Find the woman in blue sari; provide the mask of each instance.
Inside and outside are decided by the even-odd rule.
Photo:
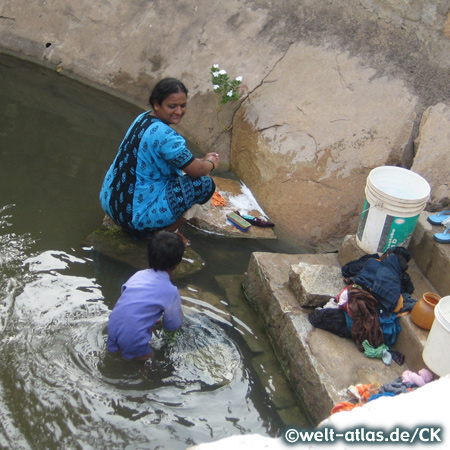
[[[215,184],[208,174],[220,164],[218,153],[209,153],[203,158],[195,158],[186,146],[185,139],[170,127],[179,124],[186,111],[188,90],[181,81],[171,78],[166,78],[157,83],[152,92],[149,101],[152,109],[141,114],[137,117],[128,130],[116,156],[105,177],[100,193],[100,202],[105,212],[126,231],[135,236],[144,237],[162,229],[179,233],[186,245],[187,240],[178,230],[188,219],[202,215],[208,208],[215,189]]]

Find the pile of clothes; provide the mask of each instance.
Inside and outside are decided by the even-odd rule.
[[[334,405],[331,411],[332,414],[342,411],[347,411],[383,396],[395,396],[402,393],[407,393],[413,391],[429,382],[433,381],[433,374],[428,370],[424,368],[417,373],[407,370],[403,372],[401,377],[396,378],[394,381],[381,385],[380,383],[366,384],[360,384],[352,386],[339,393],[341,397],[346,397],[346,399]]]
[[[412,256],[408,249],[401,247],[396,247],[388,250],[380,257],[377,253],[366,255],[343,266],[342,273],[346,285],[344,289],[322,307],[315,310],[309,314],[309,320],[313,326],[329,331],[339,336],[353,339],[358,347],[366,356],[380,358],[388,365],[393,360],[399,364],[403,364],[404,356],[389,348],[394,344],[401,329],[398,316],[411,311],[417,300],[412,299],[411,295],[414,291],[414,286],[407,271],[409,262]]]

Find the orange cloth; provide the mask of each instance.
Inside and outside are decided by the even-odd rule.
[[[353,403],[349,401],[343,401],[336,404],[331,410],[331,414],[342,411],[346,411],[351,410],[356,407],[359,407],[368,402],[370,397],[378,392],[381,386],[381,383],[375,383],[371,384],[358,384],[354,386],[350,386],[347,390],[350,397],[360,401]]]
[[[226,200],[216,191],[215,191],[212,198],[212,205],[215,206],[226,206]]]
[[[359,407],[362,405],[358,404],[360,403],[354,404],[350,402],[343,401],[338,403],[332,408],[331,413],[332,414],[334,414],[341,411],[348,411],[354,409],[355,407]]]

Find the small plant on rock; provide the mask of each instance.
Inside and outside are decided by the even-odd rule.
[[[226,127],[220,117],[220,115],[222,108],[226,103],[238,101],[241,97],[241,93],[240,91],[243,77],[239,76],[232,80],[230,78],[225,70],[219,68],[219,64],[214,64],[211,68],[211,79],[214,91],[217,95],[217,103],[216,112],[217,118],[224,130],[229,131],[232,126]]]

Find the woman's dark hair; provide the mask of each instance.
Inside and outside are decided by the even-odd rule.
[[[155,270],[164,271],[172,270],[181,262],[185,249],[185,248],[182,238],[177,234],[166,231],[158,231],[150,240],[148,246],[148,259],[149,267]]]
[[[188,95],[188,91],[184,84],[180,81],[174,78],[166,78],[161,80],[157,83],[153,89],[149,99],[149,103],[153,108],[155,102],[161,105],[164,100],[170,95],[175,93],[182,92]]]

